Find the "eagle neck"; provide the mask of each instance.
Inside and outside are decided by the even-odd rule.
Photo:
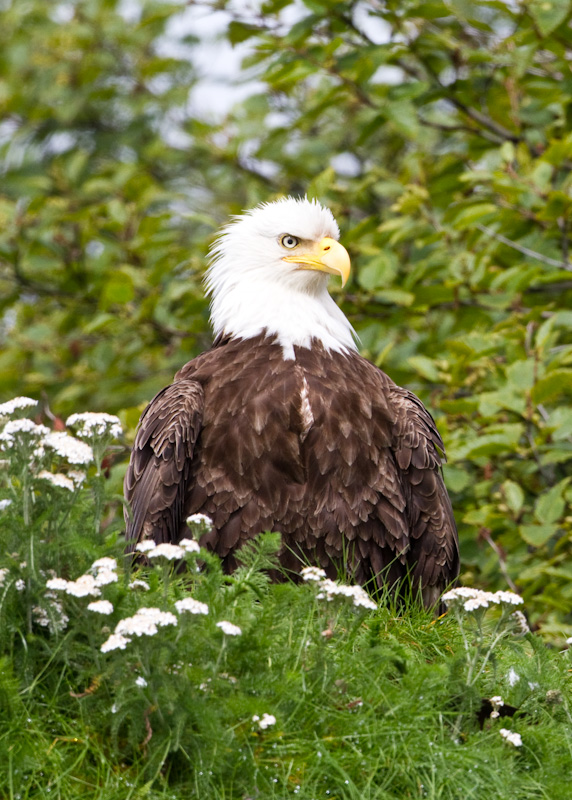
[[[296,359],[295,347],[311,348],[313,342],[320,342],[327,351],[344,353],[357,350],[355,341],[357,337],[348,319],[330,296],[325,285],[313,287],[313,291],[304,291],[286,284],[279,285],[260,282],[246,288],[236,285],[214,295],[211,306],[211,321],[216,339],[251,339],[263,335],[282,347],[284,360]]]

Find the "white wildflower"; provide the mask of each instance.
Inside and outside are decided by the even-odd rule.
[[[154,607],[143,607],[138,610],[137,614],[151,619],[157,626],[177,625],[178,621],[175,615],[170,612],[166,612]]]
[[[67,474],[69,478],[73,481],[76,488],[80,488],[86,480],[86,473],[82,471],[78,470],[70,470]]]
[[[156,634],[159,626],[177,625],[178,623],[176,616],[170,612],[164,612],[157,608],[143,608],[139,609],[134,616],[120,620],[116,626],[115,633],[130,636],[140,636],[144,635],[151,636]]]
[[[84,597],[89,595],[97,597],[101,594],[95,579],[92,575],[85,574],[81,576],[74,581],[67,582],[65,589],[65,592],[70,595],[77,597]],[[54,586],[49,586],[50,581],[46,585],[50,588],[57,588]]]
[[[125,636],[154,636],[158,631],[157,625],[151,619],[141,615],[137,614],[136,615],[120,620],[115,629],[115,633]]]
[[[71,436],[64,432],[52,432],[45,436],[43,440],[43,444],[51,448],[59,455],[67,460],[71,464],[87,465],[93,461],[93,452],[91,447],[85,443]]]
[[[362,607],[371,610],[377,610],[377,605],[371,598],[364,589],[360,586],[354,586],[353,601],[354,606],[358,607]]]
[[[262,718],[259,720],[257,715],[254,715],[253,720],[258,722],[259,727],[263,730],[276,724],[276,719],[274,715],[266,714],[268,713],[263,713]]]
[[[515,628],[513,633],[518,636],[523,636],[530,632],[530,628],[527,621],[526,617],[522,611],[516,610],[510,615],[510,619],[514,624]]]
[[[0,404],[0,417],[5,417],[10,416],[17,410],[25,408],[30,408],[37,405],[38,401],[28,397],[22,396],[13,398],[12,400]]]
[[[117,563],[116,559],[109,557],[103,557],[96,560],[91,566],[92,569],[99,570],[117,570]]]
[[[12,505],[12,500],[10,499],[2,499],[4,500],[0,500],[0,511],[4,511],[5,510],[11,505]]]
[[[62,578],[58,577],[50,578],[46,583],[46,587],[53,590],[64,591],[66,590],[70,582]]]
[[[503,728],[499,730],[500,735],[509,743],[516,747],[522,747],[522,739],[520,734],[512,731],[508,729]]]
[[[46,610],[42,607],[38,606],[33,606],[32,611],[33,621],[37,624],[43,627],[48,627],[50,623],[50,619],[48,615]]]
[[[81,438],[90,438],[93,436],[100,436],[107,435],[114,438],[121,436],[122,430],[120,421],[117,416],[105,413],[88,412],[72,414],[66,421],[66,426],[77,428],[77,435]]]
[[[140,542],[135,546],[135,550],[136,550],[142,553],[145,553],[156,548],[156,543],[152,540],[145,540]]]
[[[572,637],[570,637],[566,639],[566,643],[568,646],[572,645]]]
[[[512,687],[520,681],[520,676],[515,670],[512,666],[511,666],[507,675],[507,681],[510,687]]]
[[[147,687],[148,684],[145,678],[141,676],[138,676],[135,681],[136,685],[143,688]]]
[[[471,598],[465,601],[463,605],[465,611],[470,612],[478,610],[480,608],[488,608],[490,600],[486,595],[489,593],[483,593],[482,595],[477,597]]]
[[[42,470],[38,475],[38,479],[44,480],[59,488],[62,488],[72,492],[75,490],[74,482],[65,475],[61,473],[52,473],[46,470]]]
[[[237,626],[230,622],[222,620],[215,625],[220,628],[226,635],[237,636],[242,634],[241,628]]]
[[[130,644],[130,639],[120,634],[115,633],[110,635],[108,639],[101,645],[100,650],[101,652],[105,653],[116,649],[120,649],[124,650],[129,642]]]
[[[184,557],[185,551],[182,547],[169,543],[162,543],[147,552],[147,557],[151,559],[159,557],[165,558],[168,560],[180,559]]]
[[[24,591],[26,587],[25,581],[22,579],[17,579],[14,584],[17,591],[20,592]]]
[[[38,441],[44,436],[50,433],[50,429],[43,425],[38,425],[26,418],[19,420],[11,420],[5,425],[3,430],[0,434],[0,447],[5,450],[13,447],[22,441],[27,442],[31,440]]]
[[[324,570],[320,568],[313,566],[309,566],[303,568],[300,573],[304,581],[309,581],[316,582],[326,578],[326,574]]]
[[[95,584],[98,586],[108,585],[109,584],[118,581],[117,573],[109,569],[102,569],[98,570],[95,576]]]
[[[175,607],[179,613],[186,611],[192,614],[208,614],[208,605],[189,597],[183,599],[175,602]]]
[[[0,588],[4,585],[6,578],[9,573],[9,569],[7,568],[0,568]]]
[[[88,604],[87,609],[88,610],[101,614],[108,615],[112,613],[114,609],[112,603],[107,600],[100,600],[98,601],[94,601]]]
[[[256,722],[260,720],[260,718],[257,714],[253,715],[252,720],[254,722]]]
[[[128,584],[128,588],[133,590],[134,589],[140,589],[144,591],[149,591],[151,586],[145,581],[140,579],[136,579]]]
[[[519,605],[523,604],[523,600],[520,596],[515,593],[508,591],[501,590],[493,594],[493,602],[503,605]]]
[[[200,552],[200,547],[197,541],[185,538],[178,543],[181,548],[187,553],[196,553]]]
[[[186,522],[188,526],[198,525],[197,526],[212,528],[213,523],[211,518],[205,514],[199,513],[195,513],[186,518]]]

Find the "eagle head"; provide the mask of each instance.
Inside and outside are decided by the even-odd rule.
[[[210,263],[205,280],[207,292],[211,297],[211,321],[216,335],[230,336],[246,339],[265,333],[282,345],[285,357],[294,358],[294,345],[310,347],[313,340],[318,340],[328,349],[340,350],[355,349],[351,325],[329,295],[327,288],[330,275],[340,276],[344,286],[350,273],[350,259],[346,250],[339,242],[339,228],[330,210],[313,200],[289,198],[263,204],[237,217],[220,232],[210,251]]]

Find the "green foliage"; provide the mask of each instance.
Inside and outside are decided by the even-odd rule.
[[[517,595],[458,589],[447,596],[454,613],[436,620],[414,603],[398,611],[386,597],[378,608],[359,587],[345,587],[324,578],[323,571],[309,567],[301,584],[270,582],[269,571],[276,571],[279,536],[265,533],[243,550],[241,567],[231,576],[224,576],[218,557],[200,550],[195,540],[205,522],[190,522],[190,535],[177,546],[148,544],[144,564],[124,557],[122,541],[93,539],[100,508],[99,469],[92,465],[80,489],[64,485],[75,473],[62,457],[39,477],[39,466],[49,466],[37,443],[26,451],[31,481],[21,484],[23,443],[47,434],[4,427],[0,442],[10,466],[1,490],[12,502],[2,503],[0,537],[0,793],[8,797],[113,798],[285,797],[394,800],[409,797],[491,800],[515,797],[566,799],[571,761],[570,650],[551,650],[513,619]],[[85,417],[78,434],[101,450],[118,428],[112,419]],[[505,708],[514,716],[494,719],[489,710]],[[501,730],[523,741],[516,744],[502,738]],[[68,441],[68,459],[77,457]]]
[[[284,193],[306,193],[330,206],[342,225],[342,238],[352,255],[354,279],[337,297],[358,330],[364,354],[421,396],[436,416],[449,453],[446,474],[460,531],[464,581],[492,588],[511,586],[523,594],[533,621],[546,636],[572,634],[570,463],[572,459],[572,290],[569,236],[572,218],[569,49],[571,37],[569,1],[513,3],[411,0],[406,3],[307,2],[290,15],[285,0],[265,3],[263,16],[242,18],[233,4],[215,3],[229,13],[228,42],[248,49],[242,77],[255,76],[264,86],[217,123],[194,115],[186,97],[199,80],[192,64],[196,40],[190,35],[174,49],[156,45],[161,36],[177,27],[183,6],[143,0],[139,19],[126,19],[120,2],[75,1],[64,24],[42,0],[4,3],[0,31],[0,107],[2,114],[0,213],[0,308],[5,312],[0,371],[6,397],[22,393],[43,396],[57,415],[85,406],[119,413],[132,435],[142,403],[169,380],[177,367],[208,345],[207,314],[200,283],[208,240],[229,214]]]

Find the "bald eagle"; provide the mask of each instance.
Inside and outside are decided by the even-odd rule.
[[[185,536],[187,516],[197,513],[208,515],[214,524],[200,543],[218,554],[229,572],[236,566],[237,549],[264,530],[282,534],[281,562],[286,570],[298,571],[305,564],[318,564],[333,578],[343,569],[355,582],[394,586],[408,574],[426,606],[433,606],[459,571],[457,531],[441,472],[443,444],[432,418],[416,395],[400,387],[358,352],[351,324],[327,291],[329,275],[339,275],[345,284],[350,271],[350,257],[339,241],[339,229],[331,212],[312,200],[288,198],[252,209],[223,228],[212,249],[206,280],[215,337],[213,347],[182,367],[171,385],[159,392],[143,412],[125,479],[125,494],[133,514],[126,514],[126,534],[133,548],[138,541],[176,542]]]

